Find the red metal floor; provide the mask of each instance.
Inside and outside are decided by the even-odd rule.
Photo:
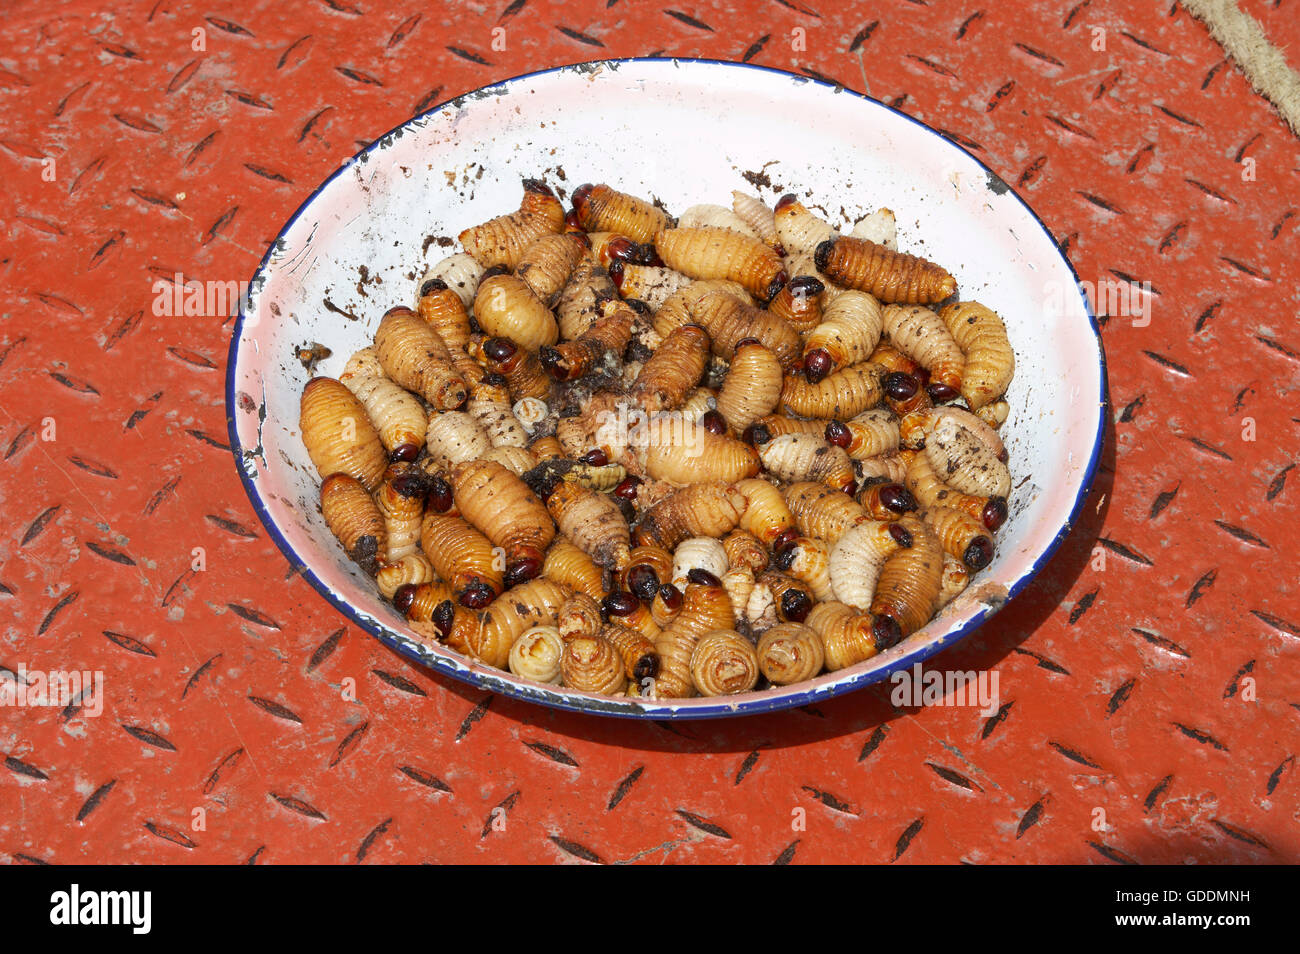
[[[1300,256],[1300,145],[1197,22],[1179,7],[1066,0],[1014,3],[895,0],[862,7],[800,0],[765,3],[501,2],[480,13],[405,0],[118,4],[21,0],[0,13],[0,265],[6,290],[0,323],[0,611],[6,616],[0,666],[105,672],[105,711],[0,707],[0,857],[17,862],[549,862],[1290,862],[1300,859],[1300,689],[1295,527],[1299,513],[1297,261]],[[291,572],[251,511],[226,445],[222,382],[230,325],[219,318],[156,318],[151,309],[155,280],[246,280],[286,217],[345,157],[418,110],[494,80],[563,62],[651,53],[747,60],[842,81],[946,131],[1016,186],[1060,240],[1084,280],[1151,282],[1151,322],[1105,319],[1115,425],[1086,517],[1038,581],[978,635],[941,659],[952,668],[996,667],[1004,705],[988,720],[971,707],[893,711],[885,688],[774,716],[711,724],[627,724],[551,712],[430,677],[351,627]],[[1295,1],[1245,3],[1294,60],[1300,41]]]

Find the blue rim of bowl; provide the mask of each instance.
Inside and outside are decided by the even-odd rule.
[[[1040,573],[1072,529],[1094,482],[1103,447],[1109,408],[1106,359],[1100,327],[1080,283],[1078,273],[1038,214],[1008,182],[948,135],[875,98],[823,80],[770,67],[716,59],[671,57],[635,57],[588,61],[520,74],[460,95],[405,120],[361,150],[313,190],[288,219],[255,270],[249,287],[260,291],[270,259],[282,239],[312,203],[336,179],[362,157],[375,152],[399,130],[452,106],[459,107],[466,99],[552,73],[587,72],[601,66],[616,70],[624,64],[643,63],[701,64],[762,72],[848,94],[887,110],[939,138],[974,161],[995,182],[1006,188],[1041,228],[1072,275],[1097,343],[1100,389],[1097,404],[1097,427],[1086,471],[1068,518],[1033,564],[1009,587],[1006,598],[995,607],[987,605],[957,630],[897,658],[887,667],[801,692],[769,690],[743,703],[730,702],[677,708],[669,704],[558,692],[540,684],[518,683],[482,670],[467,668],[449,655],[418,651],[413,644],[396,639],[393,632],[334,593],[288,543],[274,523],[244,465],[245,448],[240,441],[236,421],[235,371],[238,346],[244,325],[246,300],[242,298],[228,353],[226,380],[227,430],[239,477],[258,517],[281,552],[323,598],[363,630],[413,662],[464,683],[553,708],[584,713],[643,720],[692,720],[764,714],[811,704],[888,679],[893,673],[905,670],[964,640],[1024,589]]]

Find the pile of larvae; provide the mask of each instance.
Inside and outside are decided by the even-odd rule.
[[[993,534],[1006,519],[1011,479],[1001,438],[1014,359],[1002,318],[979,302],[958,300],[954,277],[934,261],[898,251],[894,214],[882,207],[842,233],[789,194],[770,207],[759,198],[735,191],[732,206],[696,205],[674,219],[659,205],[599,183],[574,190],[568,211],[550,185],[526,179],[519,209],[462,231],[459,251],[427,270],[411,306],[393,307],[378,322],[372,345],[352,355],[339,378],[313,377],[301,395],[301,438],[321,476],[320,512],[350,558],[371,574],[417,638],[527,679],[579,692],[666,700],[743,693],[790,685],[866,661],[917,632],[994,557]]]

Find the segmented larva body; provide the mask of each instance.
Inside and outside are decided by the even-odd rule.
[[[989,529],[996,530],[1008,515],[1005,498],[988,497],[963,493],[949,486],[938,475],[924,452],[915,454],[909,462],[904,481],[905,485],[923,508],[940,506],[953,507],[979,520]]]
[[[448,470],[456,464],[484,457],[493,446],[487,434],[474,417],[465,412],[457,411],[433,412],[429,414],[426,432],[426,445],[428,453],[438,469]]]
[[[887,208],[881,208],[865,216],[859,220],[849,234],[852,238],[866,240],[882,246],[892,251],[898,251],[895,214]]]
[[[756,650],[762,674],[772,683],[778,685],[788,685],[813,678],[822,671],[825,661],[824,647],[818,633],[808,626],[800,623],[780,623],[768,629],[759,640]]]
[[[605,593],[604,576],[603,572],[590,557],[565,537],[557,535],[547,552],[543,567],[544,576],[573,590],[584,594],[596,600],[601,599]]]
[[[439,577],[450,585],[463,605],[484,605],[499,594],[503,587],[503,575],[490,540],[462,518],[426,512],[421,529],[421,549],[433,565]]]
[[[932,381],[951,388],[954,396],[960,391],[965,357],[939,315],[924,305],[888,305],[882,311],[883,328],[893,346],[930,371]]]
[[[605,184],[582,185],[572,194],[572,202],[580,225],[589,232],[610,231],[624,235],[639,243],[651,242],[660,230],[667,228],[670,222],[668,214],[647,201],[616,190]]]
[[[559,328],[552,312],[523,281],[510,274],[495,274],[484,278],[479,285],[474,308],[476,321],[488,336],[508,338],[519,347],[535,352],[543,346],[555,345],[559,338]]]
[[[748,502],[743,492],[724,481],[712,481],[691,485],[675,491],[645,511],[637,523],[636,538],[639,545],[655,546],[670,550],[676,548],[686,538],[704,536],[718,538],[735,528],[740,522]]]
[[[471,329],[467,308],[461,296],[441,279],[430,279],[423,284],[417,306],[417,314],[432,327],[450,351],[464,350],[470,341]]]
[[[785,267],[791,281],[801,278],[814,279],[821,284],[823,288],[820,300],[820,304],[823,309],[846,290],[833,282],[823,273],[817,267],[814,253],[787,254],[784,259]]]
[[[767,480],[756,478],[738,481],[733,487],[744,496],[746,502],[739,520],[739,527],[769,546],[780,536],[795,526],[795,520],[780,490]]]
[[[773,352],[787,373],[797,367],[801,357],[802,343],[797,332],[779,316],[747,304],[726,291],[711,290],[700,297],[689,312],[693,320],[704,327],[710,336],[713,353],[727,361],[732,360],[737,344],[748,338],[755,338]]]
[[[535,397],[525,397],[516,401],[512,408],[516,418],[531,435],[549,415],[549,407],[545,401]],[[554,441],[553,435],[536,438],[530,443],[530,447],[539,460],[545,459],[546,448],[538,446],[544,441]]]
[[[740,342],[732,360],[728,373],[717,399],[717,410],[723,417],[733,434],[739,434],[757,419],[771,412],[779,402],[783,386],[782,368],[774,354],[756,340]]]
[[[546,508],[561,532],[598,565],[611,569],[616,569],[626,564],[630,554],[631,544],[629,528],[618,506],[609,495],[592,490],[573,480],[561,480],[547,501]]]
[[[937,475],[950,486],[963,493],[991,497],[1006,497],[1012,488],[1009,470],[988,445],[978,437],[967,427],[959,425],[950,418],[943,418],[927,437],[924,453]]]
[[[659,658],[654,642],[642,633],[615,622],[610,622],[599,628],[597,635],[614,647],[623,661],[625,675],[633,682],[639,685],[643,679],[656,677],[659,671]]]
[[[610,610],[607,615],[614,621],[629,628],[637,631],[653,641],[658,639],[662,631],[658,618],[671,618],[671,613],[666,617],[656,618],[652,611],[637,599],[631,599],[629,606],[620,607],[618,614]]]
[[[787,482],[818,481],[838,490],[852,490],[856,484],[856,476],[851,459],[843,449],[830,444],[821,436],[804,434],[789,434],[772,440],[760,446],[759,453],[764,468],[779,479]]]
[[[847,531],[870,518],[863,507],[850,497],[823,484],[811,482],[798,482],[790,485],[783,490],[783,497],[793,516],[795,524],[802,535],[821,539],[833,547]]]
[[[603,624],[599,604],[596,598],[582,592],[573,592],[559,609],[556,623],[559,634],[564,641],[579,637],[595,635]]]
[[[472,461],[455,465],[451,475],[456,505],[466,520],[483,532],[493,544],[506,550],[506,577],[515,581],[529,579],[541,571],[544,553],[554,537],[555,527],[545,505],[536,497],[524,482],[499,464],[488,461]]]
[[[706,203],[691,206],[679,215],[677,221],[677,228],[717,228],[724,229],[754,238],[762,239],[754,229],[732,210],[720,205]]]
[[[902,637],[910,635],[925,625],[933,615],[941,586],[944,554],[938,538],[924,522],[909,513],[890,527],[901,527],[910,535],[911,545],[896,551],[887,558],[880,572],[870,610],[873,615],[890,617],[897,623]]]
[[[995,430],[1001,427],[1009,417],[1010,407],[1007,401],[999,400],[976,409],[974,413],[989,426]]]
[[[785,255],[785,249],[781,244],[776,231],[773,210],[759,198],[739,191],[732,191],[733,210],[738,217],[748,225],[761,240],[780,255]]]
[[[874,408],[863,412],[836,427],[838,421],[826,426],[827,439],[843,447],[853,460],[865,460],[896,452],[901,444],[900,421],[886,408]]]
[[[537,239],[546,234],[563,232],[565,227],[563,207],[546,186],[529,179],[525,184],[525,194],[519,210],[497,217],[461,232],[458,237],[461,244],[475,260],[486,268],[501,266],[513,269],[517,266],[525,250]]]
[[[528,444],[528,435],[514,414],[509,397],[496,400],[471,398],[466,405],[466,413],[475,420],[487,435],[490,443],[495,448],[507,447],[522,448]]]
[[[465,401],[468,392],[465,381],[453,366],[450,353],[436,331],[409,308],[394,308],[385,315],[375,333],[375,350],[386,375],[397,384],[420,395],[434,408],[446,410],[458,407]]]
[[[628,685],[624,662],[618,651],[608,640],[597,637],[581,637],[565,644],[561,663],[563,684],[567,688],[577,691],[609,696],[623,693]]]
[[[671,552],[662,546],[642,544],[632,548],[627,564],[619,571],[618,580],[622,587],[632,592],[645,603],[652,583],[656,590],[662,584],[671,582],[672,577],[673,559]],[[646,569],[654,576],[652,581],[646,574]]]
[[[974,571],[982,569],[990,563],[994,554],[994,542],[992,536],[980,521],[966,513],[951,507],[932,507],[921,511],[919,515],[924,522],[930,526],[938,537],[944,551]]]
[[[388,464],[384,446],[363,405],[346,386],[331,378],[317,377],[307,382],[300,400],[300,432],[302,441],[322,479],[338,472],[356,478],[369,491],[377,487]]]
[[[822,311],[822,322],[810,331],[804,341],[803,360],[805,372],[811,380],[819,380],[834,371],[848,366],[867,362],[880,340],[883,327],[882,307],[876,299],[867,293],[853,290],[840,294]]]
[[[509,446],[498,446],[489,451],[482,459],[500,464],[512,473],[520,477],[536,466],[539,462],[533,453],[525,447]]]
[[[945,553],[940,591],[937,601],[936,610],[943,608],[965,589],[970,579],[970,572],[962,562]]]
[[[690,583],[684,592],[682,609],[654,642],[660,658],[660,672],[654,683],[654,697],[659,698],[683,698],[695,695],[697,691],[691,673],[691,659],[696,645],[704,634],[718,630],[730,630],[734,620],[733,608],[725,589],[717,583]]]
[[[524,631],[512,644],[508,657],[508,669],[517,676],[545,684],[558,684],[561,680],[561,662],[564,652],[565,644],[556,628],[551,626],[537,626]]]
[[[787,194],[778,201],[774,210],[775,228],[786,253],[795,255],[813,253],[821,243],[834,238],[837,233],[832,226],[811,212],[792,194]]]
[[[499,668],[505,668],[511,646],[522,633],[535,626],[555,626],[557,615],[570,591],[554,581],[538,578],[520,584],[508,590],[478,615],[480,626],[469,637],[470,651],[477,657],[489,665]]]
[[[1014,375],[1014,356],[1003,320],[991,309],[975,301],[953,303],[941,310],[940,317],[965,355],[961,392],[971,409],[976,410],[1002,397]]]
[[[383,445],[394,459],[410,460],[415,458],[424,444],[428,418],[420,400],[384,376],[380,367],[379,374],[344,371],[339,380],[360,401],[377,432]],[[373,349],[363,349],[373,356]],[[378,369],[377,358],[373,359]]]
[[[696,324],[686,324],[675,329],[667,335],[658,350],[646,361],[630,390],[631,395],[647,413],[676,408],[699,382],[708,364],[710,338],[704,328]]]
[[[756,238],[719,228],[665,229],[654,236],[655,249],[667,266],[695,278],[704,279],[723,279],[737,282],[758,299],[765,301],[773,297],[787,279],[782,260],[773,250]]]
[[[382,552],[384,561],[389,563],[399,561],[418,549],[427,487],[423,475],[412,463],[394,463],[388,468],[374,498],[386,526],[386,544]]]
[[[809,332],[824,321],[823,300],[825,293],[825,284],[815,277],[802,275],[793,278],[779,291],[768,306],[768,312],[779,317],[798,333],[803,334]]]
[[[541,361],[552,377],[562,381],[575,380],[603,366],[614,367],[620,360],[631,338],[633,325],[637,317],[636,313],[629,305],[616,299],[611,299],[598,305],[600,316],[578,339],[561,343],[555,348],[542,348]]]
[[[685,421],[698,422],[710,411],[716,409],[718,393],[708,387],[697,387],[689,393],[675,412]]]
[[[950,421],[953,425],[965,429],[987,446],[992,453],[1001,460],[1006,461],[1006,451],[1003,443],[997,432],[978,416],[964,409],[953,406],[921,408],[905,416],[898,424],[901,445],[911,449],[923,447],[928,437],[945,421]]]
[[[907,452],[876,456],[858,461],[858,468],[863,481],[881,480],[891,483],[899,483],[905,480],[911,454],[916,452]]]
[[[824,436],[827,422],[823,420],[796,418],[780,414],[768,414],[754,421],[744,436],[746,440],[754,443],[765,442],[774,438],[789,434],[803,434],[815,436]]]
[[[391,600],[399,587],[406,585],[416,585],[433,582],[437,577],[431,562],[419,551],[408,554],[398,561],[379,565],[376,575],[376,583],[383,597]]]
[[[533,293],[541,301],[549,305],[555,301],[574,269],[588,251],[589,241],[585,236],[573,233],[542,235],[524,250],[515,268],[515,274]]]
[[[868,363],[879,365],[888,372],[896,372],[913,375],[920,370],[920,365],[887,342],[883,337],[868,358]]]
[[[478,284],[485,269],[471,256],[461,251],[446,257],[428,268],[422,278],[418,287],[422,290],[432,281],[440,281],[457,295],[466,309],[472,308]]]
[[[913,495],[898,481],[877,482],[865,485],[860,489],[855,498],[873,520],[896,521],[901,514],[918,510],[918,505]]]
[[[618,292],[607,270],[589,253],[576,266],[561,292],[555,307],[561,334],[567,341],[579,338],[595,320],[597,315],[596,301],[618,296]]]
[[[926,304],[940,301],[952,295],[956,289],[955,279],[941,266],[920,257],[891,250],[874,242],[848,237],[840,237],[820,244],[814,253],[816,267],[837,284],[870,293],[883,302],[914,304]]]
[[[728,569],[747,568],[757,573],[767,567],[769,560],[767,549],[755,535],[745,530],[737,529],[728,533],[722,540]]]
[[[799,537],[786,547],[778,551],[773,560],[773,565],[807,586],[816,601],[831,599],[832,591],[831,562],[831,549],[823,540],[809,537]]]
[[[824,650],[825,669],[832,672],[842,670],[874,656],[884,647],[877,639],[876,619],[867,614],[858,612],[840,602],[828,601],[819,604],[809,615],[807,623],[819,636]],[[886,633],[893,628],[887,627]]]
[[[370,574],[374,575],[379,554],[387,548],[385,520],[364,485],[354,477],[343,473],[335,473],[325,478],[320,487],[320,500],[322,514],[330,530],[339,541],[350,558]]]
[[[565,475],[567,480],[574,481],[591,490],[606,493],[612,491],[627,475],[626,468],[616,463],[600,466],[576,462]]]
[[[728,595],[733,608],[734,624],[739,626],[745,619],[745,610],[751,597],[756,584],[756,579],[753,571],[747,567],[732,568],[721,577],[721,582]]]
[[[552,381],[535,353],[520,347],[508,338],[494,337],[471,342],[467,349],[469,355],[486,369],[504,378],[511,398],[516,402],[527,399],[545,400],[551,393]]]
[[[753,583],[747,590],[747,599],[742,616],[744,622],[744,626],[751,635],[757,638],[781,622],[777,615],[775,596],[767,583],[759,582],[756,576]]]
[[[701,423],[673,422],[674,426],[662,428],[644,452],[645,471],[650,477],[680,486],[717,481],[731,483],[757,474],[761,466],[755,449],[729,436],[711,434]]]
[[[883,395],[882,386],[883,372],[878,366],[865,363],[844,368],[828,376],[816,384],[809,383],[803,375],[787,375],[784,381],[781,403],[787,412],[811,418],[840,419],[850,418],[879,404]]]
[[[707,696],[733,695],[754,689],[761,674],[758,657],[754,646],[749,640],[729,628],[708,633],[699,639],[692,653],[691,664],[692,680],[700,695]]]
[[[775,606],[778,619],[783,622],[803,622],[813,605],[813,600],[807,585],[786,573],[769,568],[756,576],[757,586],[763,586],[770,590],[775,601]]]
[[[404,595],[400,605],[408,621],[423,623],[433,622],[437,618],[448,613],[454,613],[454,593],[443,581],[435,580],[416,583]]]
[[[835,599],[858,610],[870,609],[880,574],[887,559],[901,548],[911,545],[911,534],[898,523],[869,520],[858,524],[844,533],[836,543],[830,557],[830,577]]]
[[[674,551],[671,583],[683,589],[687,584],[689,571],[699,569],[720,578],[728,571],[728,558],[722,543],[717,538],[700,536],[687,538],[677,545]]]
[[[681,591],[670,583],[665,583],[659,587],[651,602],[649,610],[651,619],[661,630],[671,623],[681,611],[683,603]]]
[[[692,280],[688,284],[668,296],[664,303],[656,309],[652,319],[654,331],[663,339],[677,327],[696,320],[691,315],[705,296],[715,292],[730,295],[742,303],[752,305],[752,298],[739,283],[721,280]]]
[[[695,280],[674,270],[660,266],[646,266],[624,263],[611,276],[624,299],[636,299],[644,302],[653,310],[659,310],[671,296],[687,287]]]

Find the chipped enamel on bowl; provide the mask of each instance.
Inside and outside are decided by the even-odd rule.
[[[642,59],[582,64],[518,77],[455,99],[394,129],[343,166],[297,210],[256,272],[232,341],[226,381],[231,445],[249,498],[277,545],[318,592],[360,627],[413,661],[475,686],[558,708],[633,718],[706,718],[771,711],[816,702],[886,678],[963,639],[1029,583],[1070,529],[1098,465],[1105,411],[1104,360],[1098,329],[1072,268],[1040,221],[1009,187],[977,160],[925,125],[862,95],[781,71],[722,62]],[[732,189],[757,192],[770,204],[790,190],[847,232],[857,218],[884,205],[896,213],[900,248],[938,261],[957,277],[960,297],[978,299],[1004,316],[1017,359],[1003,431],[1015,486],[994,561],[923,630],[871,661],[791,687],[728,697],[664,701],[601,697],[539,685],[417,641],[367,576],[349,561],[318,512],[318,476],[298,436],[299,397],[310,374],[296,356],[298,347],[318,341],[333,351],[314,373],[338,377],[349,354],[366,345],[388,307],[414,304],[418,282],[427,266],[459,248],[446,245],[465,227],[518,207],[524,177],[543,177],[564,198],[582,182],[606,182],[634,194],[659,198],[671,212],[705,201],[729,206]]]

